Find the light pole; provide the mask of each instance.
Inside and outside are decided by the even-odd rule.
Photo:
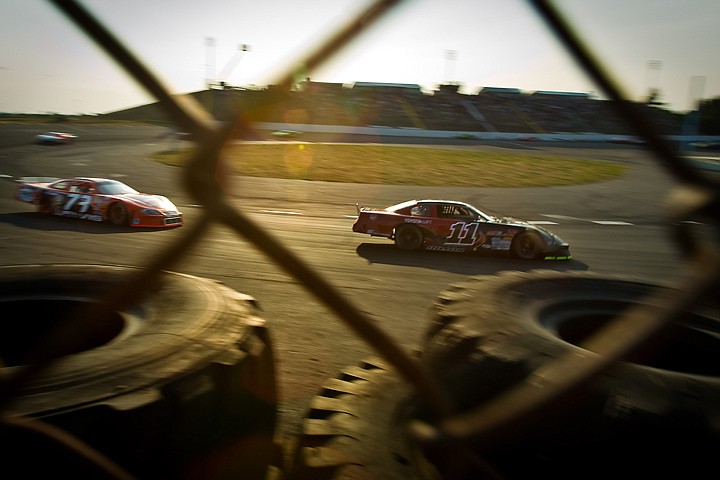
[[[651,103],[659,98],[659,79],[662,62],[658,60],[649,60],[647,63],[647,67],[645,83],[647,94],[647,99],[648,103]]]
[[[215,38],[211,37],[205,37],[205,41],[206,51],[205,50],[206,58],[205,66],[206,70],[206,85],[209,89],[215,78],[215,52],[214,48],[216,43]]]
[[[455,61],[457,57],[457,51],[453,50],[446,50],[445,55],[445,83],[449,84],[454,81],[454,76],[455,74],[454,69],[455,65]]]

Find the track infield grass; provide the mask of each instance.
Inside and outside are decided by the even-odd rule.
[[[624,174],[626,166],[606,161],[522,153],[494,153],[435,147],[368,145],[296,143],[298,142],[271,144],[231,144],[226,147],[222,155],[226,167],[236,174],[247,176],[350,183],[432,186],[521,187],[556,186],[589,183],[612,179]],[[184,166],[194,151],[191,147],[162,151],[152,156],[154,160],[169,165]]]

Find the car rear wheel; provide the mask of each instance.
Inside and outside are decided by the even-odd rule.
[[[50,216],[55,215],[55,206],[51,197],[44,195],[41,199],[39,205],[39,210],[40,212]]]
[[[128,214],[127,207],[121,203],[117,202],[110,205],[108,212],[108,216],[109,220],[113,225],[120,226],[124,226],[128,225]]]
[[[394,239],[396,246],[402,250],[410,251],[419,249],[422,245],[424,239],[423,234],[417,227],[410,225],[402,225],[397,227],[395,231]]]
[[[513,255],[521,259],[530,260],[538,258],[541,252],[541,248],[540,241],[535,234],[528,232],[523,232],[514,239],[511,247]]]
[[[0,267],[0,300],[3,306],[3,321],[0,325],[0,354],[5,364],[0,370],[5,380],[42,360],[50,363],[22,384],[3,389],[3,416],[14,420],[35,419],[75,436],[137,478],[263,478],[272,465],[279,465],[281,455],[274,439],[277,399],[271,341],[254,299],[212,280],[165,271],[153,285],[146,285],[146,297],[116,310],[101,302],[109,292],[121,288],[139,270],[133,267],[59,264]],[[5,468],[33,478],[50,478],[63,471],[71,477],[80,477],[88,462],[73,456],[45,435],[18,434],[17,422],[13,425],[0,423],[0,438],[4,438]]]

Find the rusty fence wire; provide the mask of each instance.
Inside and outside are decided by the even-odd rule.
[[[236,112],[235,121],[219,125],[200,107],[178,99],[90,12],[74,0],[49,0],[82,30],[158,101],[161,108],[178,126],[196,139],[195,147],[183,173],[183,186],[203,208],[200,220],[186,227],[175,243],[157,252],[149,263],[132,278],[127,279],[127,288],[120,289],[105,299],[105,304],[114,309],[130,304],[143,294],[145,287],[202,241],[211,224],[220,223],[230,228],[265,254],[335,313],[343,322],[393,365],[399,374],[414,387],[440,421],[432,425],[416,423],[414,433],[428,441],[459,441],[471,437],[497,442],[500,431],[520,431],[523,421],[549,404],[572,392],[644,342],[681,312],[718,287],[720,279],[720,256],[717,243],[699,238],[683,220],[702,216],[715,228],[720,225],[717,181],[689,165],[632,103],[624,98],[611,76],[551,2],[540,0],[527,0],[590,78],[594,81],[635,134],[645,139],[657,162],[677,179],[680,185],[674,195],[675,210],[669,224],[687,263],[681,283],[685,288],[677,298],[661,299],[665,308],[661,317],[641,305],[621,315],[647,319],[630,327],[618,317],[595,340],[594,351],[606,354],[582,363],[576,358],[558,359],[546,367],[545,377],[553,380],[542,390],[523,384],[469,413],[456,415],[447,396],[407,352],[394,342],[354,305],[313,269],[229,202],[223,193],[220,172],[224,143],[245,129],[242,112]],[[287,66],[275,85],[288,91],[296,80],[323,64],[360,34],[403,2],[399,0],[377,0],[346,25],[328,34],[323,45]],[[43,366],[39,364],[26,370],[13,381],[19,384]]]

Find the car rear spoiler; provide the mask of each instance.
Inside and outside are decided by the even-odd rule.
[[[14,180],[19,183],[51,183],[62,179],[58,177],[19,177]]]
[[[356,205],[357,213],[360,214],[361,212],[374,211],[378,211],[385,210],[381,207],[375,206],[368,206],[358,202]]]

